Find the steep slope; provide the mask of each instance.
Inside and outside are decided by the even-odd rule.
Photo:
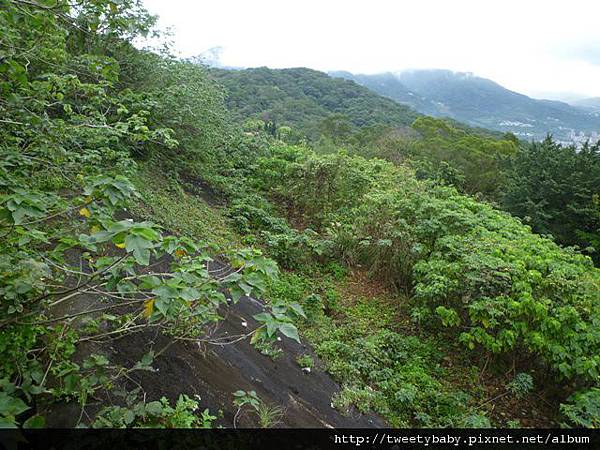
[[[316,127],[322,120],[333,114],[343,114],[357,127],[379,124],[394,125],[410,125],[418,115],[413,109],[383,97],[352,81],[333,78],[322,72],[305,68],[279,69],[263,68],[236,71],[230,70],[211,69],[212,76],[225,86],[227,93],[227,105],[234,115],[241,119],[265,117],[278,123],[308,129]]]
[[[149,399],[165,397],[174,403],[182,393],[196,397],[202,409],[207,408],[211,413],[220,411],[214,424],[225,427],[267,427],[257,414],[245,410],[239,413],[232,394],[238,390],[255,391],[263,404],[272,411],[271,426],[287,428],[382,427],[387,423],[374,413],[363,414],[353,408],[347,415],[331,407],[331,400],[343,389],[324,368],[310,344],[304,340],[300,343],[284,337],[278,344],[282,351],[276,358],[265,355],[252,346],[249,339],[238,338],[261,326],[253,317],[265,310],[265,301],[252,296],[244,296],[236,303],[225,306],[219,312],[224,319],[215,324],[210,337],[203,341],[175,340],[148,326],[126,339],[115,339],[107,342],[85,341],[77,346],[76,358],[84,359],[93,354],[103,354],[115,363],[124,365],[141,360],[149,350],[160,356],[153,361],[152,369],[136,371],[116,383],[117,390],[132,392],[141,385]],[[132,204],[129,211],[119,211],[119,218],[131,220],[145,219],[157,222],[171,233],[191,237],[201,233],[210,241],[229,248],[239,246],[239,237],[223,214],[223,207],[211,206],[208,202],[221,203],[204,184],[195,182],[188,184],[190,191],[174,191],[167,188],[168,180],[149,164],[141,166],[135,180],[141,196],[138,202]],[[81,405],[73,400],[53,403],[42,413],[48,417],[48,426],[68,428],[77,426]],[[62,303],[53,311],[56,316],[82,314],[103,301],[101,296],[89,293]],[[223,260],[216,258],[207,263],[206,270],[222,277],[235,271]],[[167,256],[152,263],[154,271],[161,274],[169,271],[172,258]],[[316,364],[307,372],[297,361],[301,355],[310,355]],[[97,404],[86,407],[86,414],[95,415],[101,409]],[[102,401],[110,401],[101,396]]]
[[[600,130],[600,120],[596,115],[562,102],[545,100],[537,100],[509,90],[490,80],[467,73],[460,73],[443,70],[415,70],[396,74],[354,75],[343,72],[333,72],[332,75],[351,79],[381,94],[403,103],[411,105],[420,112],[435,116],[450,117],[468,124],[503,131],[509,131],[524,139],[540,139],[550,132],[559,140],[566,142],[577,142],[589,137],[595,138]]]
[[[597,296],[600,274],[589,258],[534,234],[518,220],[448,186],[425,179],[439,160],[486,176],[497,171],[495,157],[513,153],[515,141],[489,142],[437,118],[417,117],[413,130],[405,150],[430,151],[432,164],[421,164],[420,170],[354,154],[342,146],[323,153],[275,139],[271,122],[263,132],[243,133],[226,112],[223,92],[198,65],[137,50],[131,43],[153,23],[144,10],[106,0],[84,0],[71,8],[66,0],[51,8],[32,2],[6,2],[0,12],[0,25],[7,48],[28,49],[0,60],[0,91],[7,100],[0,105],[0,400],[0,425],[27,428],[59,423],[98,427],[177,428],[225,425],[352,426],[381,424],[374,412],[396,426],[447,427],[548,424],[560,408],[575,426],[597,426],[598,384],[600,341]],[[311,107],[317,105],[327,116],[344,111],[354,126],[403,123],[407,109],[347,81],[335,82],[311,72],[324,83],[280,84]],[[546,393],[555,412],[521,423],[523,409],[536,412],[527,399]],[[447,163],[439,180],[463,178]],[[498,415],[498,400],[515,399],[518,393],[519,411],[512,402]],[[249,97],[256,108],[262,97]],[[357,409],[364,415],[342,416]],[[485,368],[493,379],[485,385]],[[60,406],[74,407],[60,415]]]
[[[398,77],[392,73],[383,73],[370,75],[360,74],[355,74],[345,71],[334,71],[329,73],[330,76],[352,80],[380,94],[402,103],[408,104],[421,113],[429,115],[435,115],[439,116],[439,106],[433,101],[425,96],[417,94],[409,89],[399,81]]]

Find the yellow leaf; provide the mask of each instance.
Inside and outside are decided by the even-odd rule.
[[[252,337],[250,343],[253,345],[260,341],[261,339],[265,333],[264,329],[260,328],[257,328],[252,335]]]
[[[179,249],[175,251],[175,255],[179,257],[182,257],[186,255],[188,253],[183,249]]]
[[[149,318],[152,314],[154,306],[154,299],[149,299],[144,302],[144,308],[143,315],[145,318]]]
[[[121,248],[121,249],[125,248],[125,244],[124,242],[122,243],[115,244],[115,245],[117,248]]]
[[[100,227],[96,225],[95,225],[91,227],[90,230],[91,233],[96,233],[100,231]]]
[[[79,214],[84,217],[89,218],[91,215],[90,210],[84,207],[79,210]]]

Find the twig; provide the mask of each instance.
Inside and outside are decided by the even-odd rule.
[[[70,319],[84,315],[91,314],[108,310],[122,306],[127,306],[129,305],[143,302],[146,299],[137,299],[128,302],[116,304],[111,305],[96,309],[83,311],[76,313],[60,317],[37,322],[31,323],[31,325],[39,325],[51,323]],[[18,322],[20,324],[24,323]]]

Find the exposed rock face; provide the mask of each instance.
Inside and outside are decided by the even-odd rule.
[[[196,343],[179,341],[171,344],[152,364],[156,372],[140,371],[131,373],[132,381],[127,381],[119,388],[129,390],[141,385],[146,394],[146,401],[157,400],[164,396],[173,402],[181,393],[198,399],[201,409],[208,408],[214,416],[221,410],[224,415],[215,424],[231,428],[237,408],[233,404],[233,392],[240,390],[249,391],[254,390],[265,404],[281,408],[282,413],[277,427],[383,427],[386,422],[374,415],[366,416],[357,412],[346,417],[331,407],[331,398],[340,388],[327,373],[317,369],[308,374],[295,362],[299,355],[309,353],[316,359],[311,348],[283,337],[280,343],[283,353],[275,360],[263,355],[251,346],[248,339],[225,345],[205,344],[201,346]],[[156,353],[169,344],[170,338],[162,335],[153,328],[148,329],[119,339],[108,344],[84,343],[79,346],[78,352],[82,358],[92,353],[102,353],[113,363],[131,366],[152,348]],[[212,335],[220,337],[244,335],[258,326],[252,317],[263,310],[260,300],[244,296],[239,302],[223,311],[224,320],[220,322]],[[76,404],[57,404],[47,414],[49,427],[73,427],[80,415],[80,407]],[[79,309],[89,309],[95,300],[91,296],[81,296],[59,313],[72,313]],[[237,427],[254,427],[259,425],[255,414],[241,413],[237,419]],[[213,262],[211,269],[224,274],[229,269],[221,262]],[[92,417],[96,409],[93,405],[86,408],[86,412]],[[167,269],[169,261],[165,260],[156,270]]]

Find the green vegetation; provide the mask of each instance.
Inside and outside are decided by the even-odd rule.
[[[280,419],[283,413],[282,409],[276,406],[270,406],[260,399],[254,390],[248,392],[240,390],[233,393],[234,399],[233,404],[237,407],[237,411],[235,415],[233,424],[236,428],[238,417],[245,413],[249,412],[255,414],[259,420],[259,424],[261,428],[270,428],[275,426],[280,423]]]
[[[227,105],[239,121],[244,122],[251,119],[287,126],[313,139],[319,139],[319,124],[333,114],[343,114],[349,121],[353,128],[381,124],[398,126],[409,125],[417,117],[417,113],[410,108],[380,96],[353,82],[339,79],[332,79],[323,72],[302,68],[276,70],[263,67],[238,71],[231,70],[211,69],[211,74],[227,89]]]
[[[167,56],[133,48],[131,41],[150,32],[154,22],[137,1],[94,0],[78,4],[0,0],[1,49],[0,87],[0,423],[9,426],[45,426],[50,405],[76,401],[82,410],[77,422],[93,426],[210,427],[217,418],[188,396],[147,398],[127,385],[131,373],[150,370],[166,349],[142,348],[138,358],[117,365],[107,349],[116,341],[150,329],[171,342],[208,340],[224,309],[247,294],[265,297],[264,311],[253,316],[259,326],[242,336],[270,358],[282,355],[278,335],[298,341],[303,335],[315,352],[298,357],[299,366],[327,370],[343,387],[331,402],[341,411],[375,411],[395,426],[518,426],[513,400],[535,403],[536,394],[548,398],[553,410],[541,412],[533,425],[561,422],[569,426],[597,426],[600,373],[600,272],[588,254],[597,257],[600,222],[598,144],[578,151],[547,141],[529,146],[509,135],[499,136],[444,120],[416,116],[412,111],[350,83],[304,69],[215,72]],[[243,414],[265,427],[278,425],[283,412],[279,405],[266,405],[253,390],[234,392],[234,427]],[[221,276],[209,263],[218,258],[233,270]],[[226,101],[246,127],[244,132],[226,112]],[[94,418],[83,413],[92,400],[100,406]],[[551,234],[561,243],[581,246],[565,248],[538,232]],[[494,206],[499,204],[523,218],[523,222]],[[499,414],[491,404],[503,404]],[[225,93],[212,77],[225,84]]]
[[[215,77],[227,87],[227,107],[241,121],[252,118],[246,122],[246,130],[253,132],[263,131],[288,143],[298,143],[306,136],[319,153],[336,153],[341,146],[352,153],[368,157],[376,157],[412,167],[419,178],[429,178],[441,184],[452,185],[464,193],[478,196],[524,219],[537,233],[550,234],[562,245],[575,245],[598,261],[600,220],[597,188],[600,175],[598,145],[586,145],[580,150],[573,146],[562,146],[548,139],[540,143],[519,142],[514,135],[470,127],[452,120],[420,116],[404,111],[381,114],[379,103],[385,100],[371,93],[358,95],[358,86],[338,78],[329,78],[324,73],[303,69],[275,70],[262,68],[240,71],[213,70]],[[325,108],[297,108],[299,98],[303,104],[309,99]],[[326,106],[336,105],[335,110]]]
[[[211,207],[201,198],[193,194],[194,186],[184,186],[175,179],[176,173],[171,177],[167,178],[157,170],[152,169],[148,163],[140,165],[139,169],[132,179],[140,195],[140,200],[132,205],[130,211],[135,215],[145,220],[152,220],[171,232],[194,239],[199,238],[212,245],[214,252],[229,250],[242,247],[239,236],[232,230],[232,225],[219,207]],[[148,183],[148,179],[154,182]]]
[[[137,192],[129,178],[144,177],[144,170],[136,174],[136,158],[150,160],[165,171],[213,159],[228,132],[220,92],[198,67],[134,49],[129,40],[149,33],[154,21],[135,0],[116,3],[109,1],[80,2],[74,9],[66,1],[37,3],[14,0],[1,0],[2,58],[0,62],[0,181],[0,299],[0,421],[5,426],[43,424],[44,409],[54,402],[78,401],[82,414],[75,424],[84,420],[84,409],[91,399],[105,402],[111,390],[123,390],[131,372],[152,369],[153,359],[161,353],[147,348],[139,361],[128,361],[126,368],[113,363],[102,353],[83,351],[86,342],[105,343],[151,328],[174,339],[198,339],[210,333],[208,326],[221,319],[218,310],[227,303],[224,288],[235,302],[243,295],[262,292],[267,280],[277,275],[277,265],[256,250],[228,248],[226,256],[236,272],[220,277],[207,268],[214,245],[231,237],[214,224],[221,218],[193,224],[180,221],[174,226],[171,195],[184,195],[175,183],[174,192],[153,186],[154,178],[139,182],[151,207],[149,215],[174,228],[194,235],[193,239],[168,233],[153,222],[123,217],[123,212],[138,203]],[[128,426],[184,426],[210,425],[210,415],[192,416],[196,403],[182,396],[173,409],[168,402],[130,403],[103,410],[93,425]],[[275,310],[266,307],[264,324],[256,330],[256,341],[274,340],[277,331],[297,339],[292,319],[303,311],[297,306],[278,305]],[[200,216],[202,212],[199,202],[175,212]]]
[[[307,354],[305,354],[298,357],[297,360],[298,365],[303,368],[312,369],[314,366],[314,362],[313,357]]]
[[[562,245],[575,246],[598,262],[600,223],[600,206],[597,187],[600,183],[600,143],[586,144],[580,148],[559,145],[550,138],[538,143],[519,143],[512,134],[500,137],[459,126],[449,121],[422,116],[416,120],[410,129],[393,129],[384,127],[353,134],[345,143],[353,153],[365,156],[382,158],[398,164],[412,166],[418,178],[433,180],[438,184],[454,186],[460,191],[486,200],[521,218],[538,233],[551,236]]]
[[[593,388],[583,393],[576,393],[569,399],[569,403],[561,405],[561,411],[566,418],[570,426],[592,428],[597,428],[600,424],[600,389]]]
[[[598,381],[600,338],[597,327],[600,317],[597,301],[600,295],[599,270],[594,268],[591,260],[571,249],[562,249],[549,239],[533,234],[529,228],[507,214],[460,194],[452,188],[419,181],[409,171],[380,160],[349,156],[343,153],[321,156],[297,147],[272,147],[272,157],[260,159],[257,165],[257,184],[287,209],[301,215],[298,220],[320,232],[310,246],[322,249],[321,256],[368,268],[375,277],[392,288],[410,295],[413,308],[410,315],[415,322],[432,330],[441,327],[448,329],[447,334],[474,352],[507,361],[514,367],[541,374],[548,370],[560,379],[570,379],[580,387],[595,385]],[[353,331],[356,320],[350,320]],[[277,171],[265,169],[277,166]]]
[[[194,413],[198,408],[198,402],[184,395],[180,395],[174,407],[170,406],[169,402],[164,396],[158,401],[147,402],[141,401],[136,402],[136,397],[139,392],[139,389],[131,393],[121,393],[126,399],[126,406],[112,406],[102,409],[98,414],[93,425],[97,428],[125,428],[134,427],[157,428],[211,428],[213,422],[217,417],[211,415],[207,408],[199,416]]]
[[[457,427],[472,426],[478,421],[480,426],[489,426],[489,420],[473,408],[474,400],[470,395],[455,388],[448,381],[448,371],[441,366],[443,354],[432,340],[393,331],[395,317],[393,308],[375,299],[362,298],[354,305],[345,309],[346,318],[342,320],[332,320],[324,317],[317,326],[313,326],[308,333],[318,355],[324,360],[328,370],[342,383],[343,389],[333,401],[334,405],[344,411],[354,406],[364,413],[373,409],[388,419],[391,425],[397,427],[419,426],[424,427],[453,426]],[[460,373],[467,381],[473,378],[473,373]]]
[[[513,161],[502,202],[508,211],[523,218],[538,233],[552,235],[560,242],[566,245],[575,245],[594,257],[596,262],[600,264],[600,142],[593,145],[586,144],[580,149],[570,146],[560,146],[550,139],[524,147]]]

